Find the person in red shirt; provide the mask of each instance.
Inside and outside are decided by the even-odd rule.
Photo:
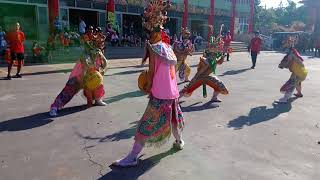
[[[20,25],[18,21],[16,24],[15,31],[13,31],[9,33],[6,35],[6,39],[10,47],[11,55],[11,60],[8,64],[8,72],[7,79],[10,80],[11,80],[11,71],[13,64],[13,63],[16,59],[18,62],[17,72],[15,76],[16,78],[20,78],[22,77],[20,73],[23,60],[24,60],[24,45],[25,37],[24,33],[20,30]]]
[[[248,51],[251,52],[252,64],[251,70],[252,69],[254,69],[256,65],[257,57],[261,50],[262,40],[260,37],[260,33],[259,32],[255,32],[255,37],[253,38],[252,39],[249,46]]]
[[[232,39],[230,31],[229,30],[223,38],[224,44],[224,53],[228,54],[227,55],[227,61],[229,61],[230,53],[230,51],[229,51]]]

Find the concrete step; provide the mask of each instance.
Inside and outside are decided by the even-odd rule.
[[[247,50],[247,46],[248,46],[247,44],[243,42],[238,42],[235,41],[231,42],[231,47],[233,50],[233,52],[246,52]]]

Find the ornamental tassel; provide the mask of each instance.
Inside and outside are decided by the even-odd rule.
[[[206,98],[207,97],[207,93],[206,84],[204,84],[202,85],[203,89],[203,97]]]

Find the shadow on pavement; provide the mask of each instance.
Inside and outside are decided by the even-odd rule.
[[[243,73],[251,69],[252,68],[247,68],[243,69],[237,70],[232,70],[224,72],[222,75],[218,75],[221,76],[236,75],[242,73]]]
[[[139,90],[135,91],[126,93],[111,97],[104,99],[104,103],[105,102],[109,104],[120,101],[127,98],[132,98],[144,96],[145,94]]]
[[[272,103],[273,107],[268,109],[266,106],[262,106],[256,107],[251,109],[248,116],[241,116],[235,119],[230,121],[227,126],[229,127],[227,128],[233,128],[236,130],[242,129],[245,126],[250,126],[267,121],[271,120],[275,118],[284,113],[285,113],[289,112],[292,108],[292,102],[296,100],[296,98],[292,98],[290,102],[290,103],[284,104]]]
[[[120,131],[103,137],[99,137],[85,136],[78,132],[76,132],[76,136],[77,135],[81,138],[87,140],[96,140],[101,143],[106,142],[121,141],[119,140],[129,139],[134,136],[137,128],[138,124],[139,121],[135,121],[137,122],[133,122],[129,124],[132,125],[130,128],[123,130]]]
[[[43,112],[45,113],[40,113],[25,117],[17,118],[1,122],[0,123],[0,133],[6,131],[21,131],[35,128],[43,126],[48,124],[52,122],[54,120],[49,116],[48,112]],[[86,106],[75,106],[77,107],[72,107],[66,108],[61,111],[57,117],[65,116],[66,115],[71,114],[84,110]]]
[[[201,102],[198,102],[186,107],[181,107],[182,111],[185,112],[189,112],[200,111],[212,109],[219,107],[219,105],[215,104],[211,101],[210,101],[206,103],[198,106],[198,104],[201,104]],[[184,102],[179,103],[181,104]]]
[[[142,70],[135,70],[125,71],[117,73],[106,75],[104,76],[109,76],[124,75],[135,74],[140,73],[144,71],[144,69],[140,69]]]
[[[60,70],[45,71],[40,72],[28,73],[24,73],[21,75],[25,76],[40,75],[50,74],[61,73],[68,73],[72,71],[72,69],[62,69]]]
[[[144,160],[140,161],[138,166],[136,167],[126,168],[122,168],[111,166],[110,165],[111,171],[102,177],[97,180],[135,180],[139,179],[140,176],[144,174],[150,170],[158,164],[159,164],[162,159],[174,154],[178,151],[173,148],[171,148],[171,149],[163,153],[156,155]]]

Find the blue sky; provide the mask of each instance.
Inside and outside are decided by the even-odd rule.
[[[284,6],[287,4],[287,0],[261,0],[261,5],[264,5],[262,6],[266,5],[268,7],[266,8],[274,7],[278,7],[281,1],[283,2]],[[302,0],[293,0],[293,1],[298,3],[298,2]]]

